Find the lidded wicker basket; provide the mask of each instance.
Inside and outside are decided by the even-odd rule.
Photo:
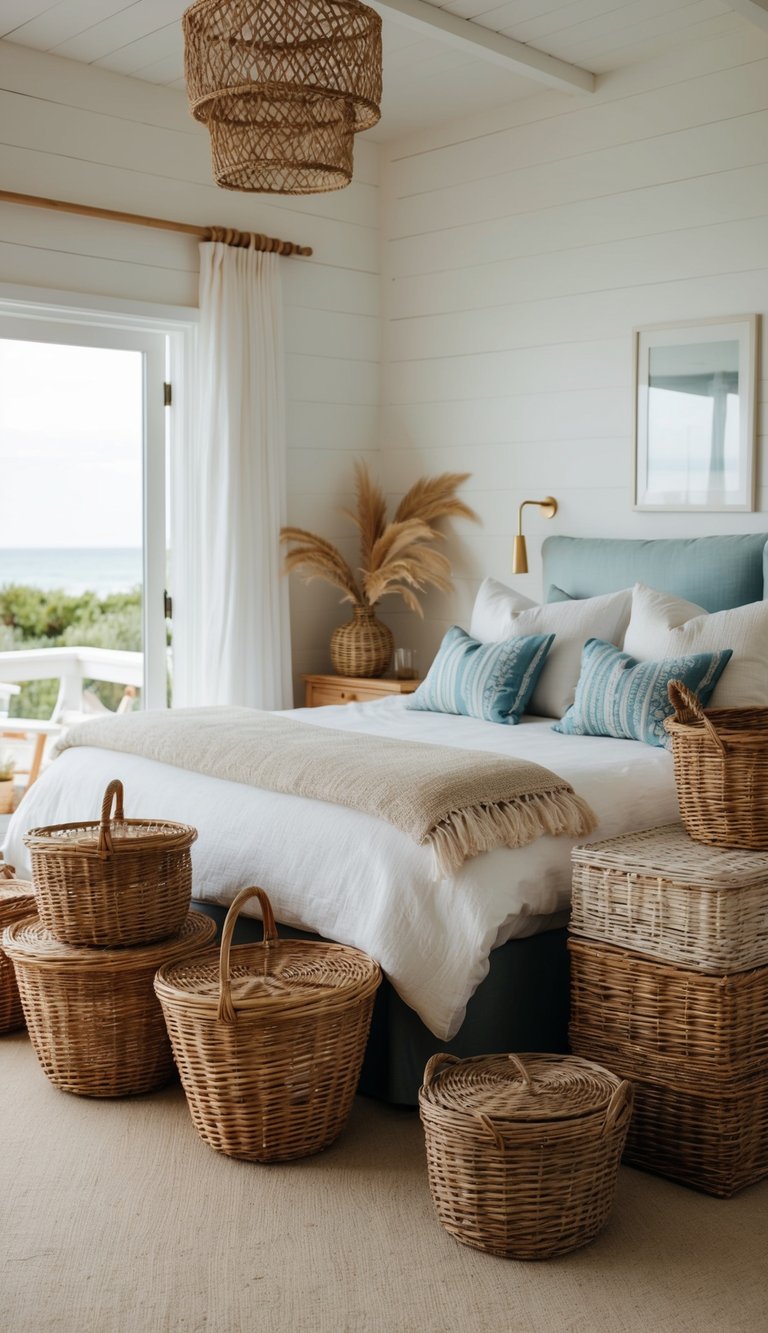
[[[692,839],[706,844],[750,850],[768,850],[768,708],[760,707],[704,710],[697,696],[680,681],[670,681],[668,687],[669,698],[675,709],[675,715],[665,720],[664,725],[671,738],[676,786],[682,822]]]
[[[6,1033],[24,1026],[24,1016],[12,962],[0,947],[0,1033]],[[31,882],[5,878],[0,879],[0,936],[4,927],[35,911],[34,893]]]
[[[100,821],[56,825],[31,829],[23,839],[30,850],[33,881],[40,920],[59,940],[75,945],[106,947],[143,945],[171,936],[181,930],[190,907],[192,877],[190,847],[198,835],[193,827],[171,821],[124,819],[123,784],[117,779],[108,784],[103,800]]]
[[[437,1215],[444,1227],[461,1243],[504,1257],[543,1260],[590,1243],[607,1222],[613,1202],[618,1168],[631,1116],[632,1090],[629,1083],[596,1064],[573,1056],[541,1054],[479,1056],[464,1060],[439,1052],[428,1061],[419,1095],[420,1115],[425,1132],[429,1183]]]
[[[45,1074],[61,1090],[86,1096],[113,1097],[150,1091],[168,1081],[175,1071],[162,1011],[153,991],[154,974],[163,963],[173,962],[208,946],[215,935],[215,922],[194,910],[174,936],[147,946],[109,950],[74,946],[61,942],[34,917],[25,917],[5,929],[1,945],[13,962],[31,1042]]]
[[[155,981],[194,1125],[208,1146],[229,1156],[261,1162],[293,1159],[315,1153],[330,1145],[344,1127],[357,1085],[381,971],[375,961],[355,948],[327,942],[279,939],[269,898],[262,888],[248,887],[236,895],[225,920],[220,948],[160,969]],[[231,947],[232,935],[242,906],[255,895],[260,902],[264,927],[264,942]]]

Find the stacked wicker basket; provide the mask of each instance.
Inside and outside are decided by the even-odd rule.
[[[10,876],[0,878],[0,936],[5,927],[34,911],[35,905],[31,882],[14,879],[12,868],[4,867],[6,871],[10,870]],[[24,1027],[24,1017],[12,962],[0,947],[0,1035]]]
[[[574,1052],[603,1063],[635,1084],[635,1107],[624,1159],[716,1195],[728,1196],[768,1174],[768,853],[711,847],[694,841],[678,824],[576,848],[573,854],[573,899],[571,929],[571,1042]]]
[[[175,962],[209,944],[216,930],[213,921],[191,910],[191,846],[197,834],[191,827],[165,821],[125,820],[122,784],[113,781],[105,792],[100,821],[32,829],[25,838],[31,856],[36,916],[30,914],[29,897],[23,913],[9,924],[5,917],[2,948],[13,963],[23,1013],[36,1054],[47,1077],[62,1090],[88,1096],[111,1097],[148,1091],[169,1080],[175,1068],[162,1013],[153,991],[154,974],[162,964]]]

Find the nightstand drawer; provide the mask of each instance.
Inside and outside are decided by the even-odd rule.
[[[360,696],[358,691],[348,686],[342,687],[319,685],[307,686],[307,693],[311,693],[311,700],[307,699],[307,706],[316,706],[335,705],[359,701]],[[377,697],[372,694],[364,697]]]
[[[358,678],[335,676],[331,674],[304,675],[305,687],[304,707],[312,707],[345,704],[356,702],[366,702],[392,695],[412,693],[421,683],[417,680],[404,681],[381,677],[375,678]]]

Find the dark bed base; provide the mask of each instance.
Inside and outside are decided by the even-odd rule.
[[[425,1065],[431,1055],[440,1050],[462,1057],[479,1054],[509,1051],[566,1052],[569,984],[565,928],[509,942],[491,953],[489,974],[469,1002],[465,1020],[457,1036],[448,1042],[435,1038],[385,979],[377,994],[370,1033],[359,1086],[359,1093],[396,1104],[415,1105]],[[261,938],[261,921],[241,917],[236,924],[234,942],[242,943]],[[195,901],[192,906],[215,920],[220,932],[227,909]],[[313,939],[308,933],[280,926],[281,935]]]

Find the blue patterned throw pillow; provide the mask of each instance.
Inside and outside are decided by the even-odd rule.
[[[598,639],[589,639],[582,650],[581,673],[576,687],[574,703],[552,729],[566,734],[604,736],[639,740],[654,746],[669,746],[670,739],[663,726],[664,719],[675,711],[668,700],[667,685],[671,679],[680,679],[698,695],[703,705],[707,703],[722,672],[732,655],[732,650],[728,649],[654,661],[639,662],[613,645]]]
[[[410,697],[406,707],[418,710],[466,715],[493,722],[516,724],[533,691],[555,635],[536,635],[510,639],[498,643],[482,644],[455,625],[445,634],[435,659],[424,681]]]

